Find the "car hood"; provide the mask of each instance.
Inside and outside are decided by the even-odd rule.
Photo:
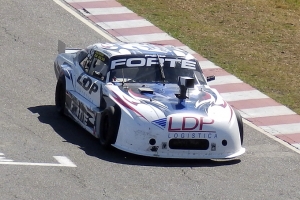
[[[111,90],[113,94],[113,98],[120,104],[133,111],[140,113],[146,112],[145,109],[145,104],[152,108],[158,117],[152,117],[151,121],[156,118],[158,119],[162,117],[162,115],[166,117],[177,114],[182,115],[191,114],[229,122],[232,118],[233,112],[232,108],[225,102],[217,91],[206,85],[197,85],[193,88],[187,90],[187,98],[182,100],[177,98],[175,94],[179,94],[179,86],[175,84],[143,84],[134,83],[130,84],[126,84],[123,86],[114,87],[116,90]],[[137,104],[143,104],[143,107],[138,108]],[[163,113],[158,114],[158,110]]]

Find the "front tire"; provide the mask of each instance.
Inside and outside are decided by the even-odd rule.
[[[237,110],[234,109],[235,114],[237,119],[238,126],[239,128],[240,136],[241,146],[243,143],[243,135],[244,137],[243,123],[242,118],[240,114]]]
[[[120,114],[121,116],[120,108],[116,106],[111,106],[107,108],[102,112],[100,128],[100,134],[99,139],[100,143],[103,148],[107,149],[111,147],[111,144],[114,144],[116,140],[118,132],[120,120]]]
[[[55,103],[57,111],[60,115],[64,115],[65,108],[66,96],[66,84],[65,77],[63,76],[61,76],[58,80],[57,82],[55,94]]]

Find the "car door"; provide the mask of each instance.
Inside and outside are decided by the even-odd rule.
[[[77,91],[86,99],[97,107],[103,107],[103,105],[101,105],[102,93],[102,89],[106,81],[106,78],[108,70],[108,57],[103,54],[97,51],[95,51],[92,60],[91,58],[90,66],[86,67],[85,68],[85,72],[79,75],[76,86]]]

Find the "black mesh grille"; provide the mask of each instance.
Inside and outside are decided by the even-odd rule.
[[[207,150],[209,147],[209,141],[205,139],[172,139],[169,141],[169,145],[170,149],[178,149],[195,150]]]

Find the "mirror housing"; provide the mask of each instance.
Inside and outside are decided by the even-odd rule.
[[[215,80],[215,76],[213,74],[212,76],[208,76],[207,78],[207,82],[209,82]]]
[[[181,100],[188,98],[186,95],[187,89],[190,88],[194,88],[194,80],[195,82],[194,78],[189,77],[179,76],[178,79],[178,83],[177,83],[180,89],[180,94],[175,94],[178,99]]]

